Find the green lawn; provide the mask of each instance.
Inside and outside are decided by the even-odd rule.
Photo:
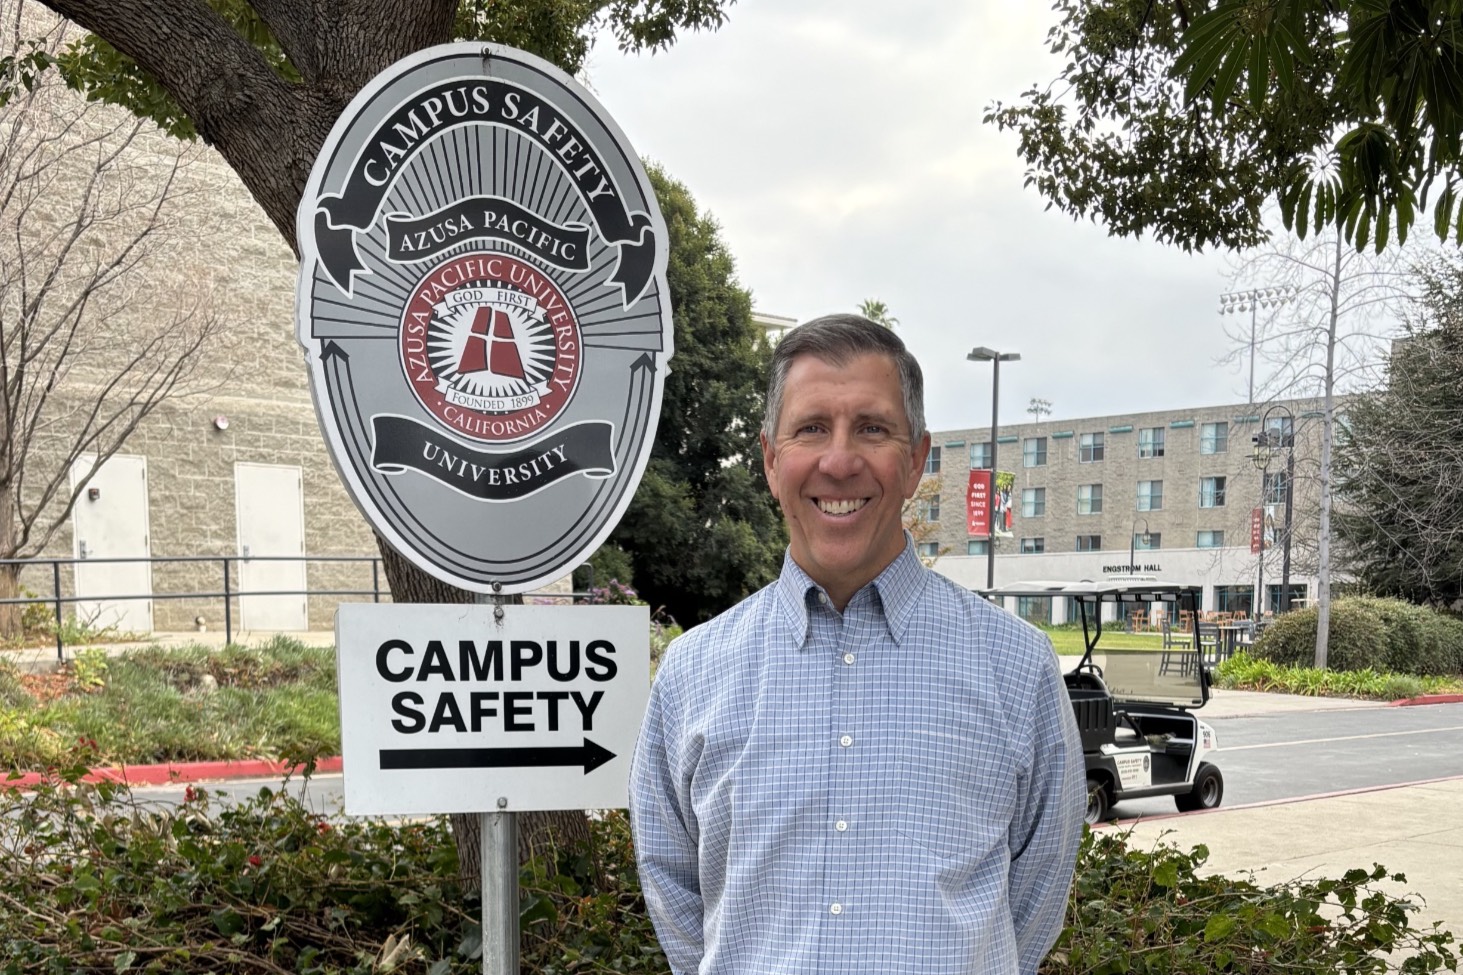
[[[1131,634],[1123,631],[1120,624],[1115,624],[1113,629],[1104,628],[1098,649],[1162,649],[1162,635],[1157,633]],[[1060,627],[1054,628],[1042,627],[1043,631],[1049,636],[1057,653],[1061,655],[1081,656],[1085,651],[1083,632],[1080,627]]]

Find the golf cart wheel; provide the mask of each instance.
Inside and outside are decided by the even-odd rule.
[[[1223,778],[1218,768],[1206,761],[1199,765],[1192,789],[1189,793],[1174,795],[1176,806],[1182,812],[1218,808],[1222,802],[1224,787]]]
[[[1087,802],[1083,821],[1089,825],[1095,825],[1105,821],[1110,807],[1110,803],[1106,786],[1101,780],[1094,778],[1087,778]]]

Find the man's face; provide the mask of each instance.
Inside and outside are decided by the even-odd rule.
[[[824,587],[840,610],[857,590],[877,576],[904,548],[901,507],[918,486],[929,447],[928,433],[913,444],[895,363],[889,357],[870,352],[839,368],[808,355],[795,359],[788,372],[774,439],[762,436],[765,474],[787,520],[792,557],[813,580]]]

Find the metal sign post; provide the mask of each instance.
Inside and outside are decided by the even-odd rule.
[[[519,975],[520,909],[517,813],[509,808],[509,798],[501,796],[496,799],[497,811],[479,813],[481,921],[483,964],[484,975]],[[479,594],[474,598],[476,602],[494,605],[494,617],[500,628],[506,613],[507,598],[501,595],[487,596]]]

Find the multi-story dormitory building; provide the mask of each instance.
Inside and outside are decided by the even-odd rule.
[[[1267,523],[1263,570],[1264,608],[1273,612],[1280,604],[1284,553],[1287,446],[1294,452],[1290,580],[1292,609],[1306,604],[1315,592],[1319,452],[1322,414],[1315,400],[1288,400],[1272,404],[1232,405],[1001,426],[996,439],[996,469],[1013,472],[1010,535],[996,538],[995,585],[1026,581],[1080,581],[1135,574],[1204,587],[1204,609],[1251,612],[1262,557],[1253,551],[1255,508],[1263,509]],[[939,479],[939,496],[926,515],[939,526],[921,546],[924,555],[939,555],[935,569],[970,589],[986,588],[988,540],[968,531],[966,498],[971,470],[991,467],[990,430],[986,428],[935,432],[926,476]],[[1066,617],[1063,601],[1027,600],[1015,610],[1033,620],[1060,622]],[[1264,419],[1272,447],[1267,469],[1256,464],[1254,439]]]

